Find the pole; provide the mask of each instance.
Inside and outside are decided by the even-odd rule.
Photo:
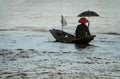
[[[63,15],[61,15],[61,19],[62,29],[63,32]]]
[[[88,19],[88,28],[90,25],[90,21]]]
[[[62,24],[62,32],[63,30],[63,22]]]

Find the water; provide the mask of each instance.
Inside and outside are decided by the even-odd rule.
[[[45,29],[48,30],[51,28],[61,28],[60,20],[60,16],[63,14],[68,22],[68,26],[66,28],[73,30],[76,28],[77,22],[79,18],[80,17],[77,17],[78,14],[89,9],[90,10],[96,11],[101,17],[97,18],[90,18],[91,24],[91,28],[92,32],[110,32],[119,32],[119,21],[120,21],[119,17],[120,13],[119,8],[119,0],[114,1],[114,2],[111,0],[108,1],[104,0],[85,0],[87,1],[81,0],[74,0],[76,1],[68,0],[46,0],[28,0],[30,1],[24,0],[11,0],[9,1],[5,0],[1,0],[0,6],[1,5],[0,21],[0,25],[2,28],[9,27],[13,28],[16,27],[37,27],[41,29]],[[98,28],[100,29],[96,31],[93,29],[98,29]],[[105,29],[107,30],[102,30]]]
[[[9,44],[10,39],[16,40],[18,42],[22,42],[20,41],[22,40],[17,40],[15,39],[20,37],[18,36],[20,35],[22,39],[24,39],[22,41],[25,41],[24,37],[25,37],[23,33],[28,33],[31,32],[31,35],[35,33],[32,31],[36,31],[38,32],[37,34],[39,35],[36,37],[30,37],[33,39],[28,42],[32,42],[32,44],[29,43],[29,46],[26,46],[28,43],[24,46],[24,45],[19,48],[33,47],[35,48],[39,47],[36,44],[38,43],[35,43],[34,38],[39,42],[39,40],[43,38],[43,37],[37,37],[43,34],[45,39],[41,40],[42,42],[46,41],[50,41],[54,40],[52,36],[48,33],[48,37],[42,33],[41,32],[49,32],[50,29],[55,28],[61,29],[60,18],[61,15],[63,14],[68,23],[68,26],[64,27],[64,30],[70,33],[74,34],[76,27],[78,23],[77,22],[79,18],[79,17],[76,16],[83,11],[92,10],[96,12],[101,16],[99,17],[91,17],[87,18],[91,21],[90,29],[92,34],[96,34],[97,36],[95,39],[94,43],[97,42],[106,41],[102,43],[106,43],[111,44],[107,41],[116,41],[115,44],[115,46],[117,41],[117,46],[119,46],[119,36],[120,32],[119,31],[120,27],[119,21],[120,23],[120,12],[119,8],[120,8],[119,4],[119,0],[114,1],[114,2],[111,0],[108,1],[104,0],[85,0],[87,1],[81,0],[74,0],[76,1],[68,0],[43,0],[28,0],[30,1],[24,0],[9,0],[11,1],[5,0],[1,0],[0,3],[1,8],[0,6],[1,11],[0,16],[0,23],[1,35],[0,40],[2,40],[1,43],[0,48],[5,48],[9,47]],[[20,44],[18,43],[16,44],[12,44],[15,46],[10,47],[11,48],[18,47],[16,46]],[[119,35],[106,35],[108,33],[112,33],[117,34]],[[18,31],[20,30],[29,31],[29,32]],[[46,47],[48,46],[48,48],[50,44],[48,42],[48,44]],[[19,34],[19,35],[17,35],[17,30]],[[12,32],[14,29],[15,33],[13,32]],[[6,30],[8,31],[3,31]],[[3,35],[5,34],[6,36]],[[20,34],[21,32],[21,36]]]
[[[21,72],[27,73],[31,79],[34,77],[38,78],[42,78],[41,77],[40,75],[35,76],[35,72],[36,73],[44,72],[45,67],[44,69],[40,71],[40,65],[47,66],[45,65],[51,66],[56,68],[56,70],[53,69],[52,72],[47,73],[50,75],[52,74],[54,78],[60,78],[59,74],[55,76],[56,75],[52,73],[55,73],[59,71],[59,70],[63,71],[60,73],[63,73],[68,72],[68,75],[63,74],[63,78],[70,79],[70,74],[69,72],[73,73],[71,79],[72,77],[78,79],[82,78],[81,79],[85,76],[79,77],[77,78],[77,76],[79,73],[83,74],[83,73],[87,73],[89,71],[94,73],[89,73],[86,78],[92,79],[97,77],[101,79],[107,78],[112,79],[119,79],[120,75],[119,76],[120,52],[120,30],[120,9],[119,11],[120,5],[119,7],[120,0],[114,0],[116,1],[110,0],[0,0],[0,11],[1,9],[0,16],[0,49],[1,55],[0,64],[3,64],[0,68],[1,72],[4,75],[0,75],[0,78],[4,78],[6,74],[4,73],[7,71],[11,72],[13,71],[17,72],[19,70],[21,74]],[[90,42],[90,45],[85,47],[73,44],[68,44],[64,43],[54,42],[55,39],[53,37],[50,33],[49,30],[54,28],[59,29],[61,29],[60,17],[63,14],[68,23],[68,25],[64,27],[64,31],[74,34],[75,32],[76,27],[78,23],[79,17],[77,17],[78,14],[84,11],[85,11],[89,10],[97,12],[100,16],[101,17],[87,17],[90,21],[90,29],[91,33],[96,35],[95,39],[94,40]],[[25,56],[28,55],[29,59],[20,58],[23,51],[26,51]],[[9,55],[9,52],[3,51],[5,50],[12,52],[10,51],[14,52],[13,53]],[[15,61],[10,60],[15,56]],[[51,71],[51,69],[46,69],[46,71]],[[4,52],[7,56],[2,55]],[[20,53],[20,57],[19,55],[17,56],[18,53]],[[8,62],[12,62],[14,64],[12,64]],[[18,69],[22,67],[22,70]],[[29,72],[34,72],[30,74]],[[74,72],[78,73],[78,74],[74,75],[76,74]],[[10,77],[8,72],[8,77]],[[33,52],[31,51],[29,50],[33,50]],[[41,62],[37,62],[39,61],[43,61]]]

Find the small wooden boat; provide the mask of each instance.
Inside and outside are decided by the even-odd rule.
[[[95,35],[89,35],[82,37],[78,39],[75,37],[75,35],[70,34],[61,30],[55,29],[50,30],[51,33],[56,40],[56,41],[60,42],[69,43],[78,43],[87,44],[92,40],[94,39]]]

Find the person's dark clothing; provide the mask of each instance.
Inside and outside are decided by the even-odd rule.
[[[81,24],[77,26],[76,31],[76,38],[80,38],[86,35],[90,35],[89,29],[88,26],[85,25],[85,24]]]

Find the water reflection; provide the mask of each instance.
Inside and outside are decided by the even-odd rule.
[[[75,43],[75,48],[79,50],[80,49],[84,49],[90,46],[94,46],[93,47],[95,46],[91,44],[87,44]]]
[[[75,48],[77,49],[81,49],[82,48],[83,49],[89,46],[89,44],[85,44],[75,43]]]

